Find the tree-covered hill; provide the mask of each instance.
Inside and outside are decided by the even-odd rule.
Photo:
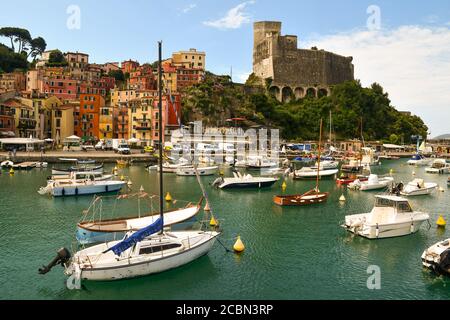
[[[187,89],[183,101],[183,113],[184,121],[202,120],[206,125],[224,125],[227,118],[242,117],[247,119],[246,125],[259,124],[279,128],[283,138],[290,140],[312,140],[318,138],[318,123],[321,117],[327,124],[330,110],[332,114],[333,130],[338,139],[360,138],[361,126],[361,118],[363,125],[363,132],[365,140],[384,140],[396,143],[401,141],[410,142],[411,136],[419,134],[426,137],[428,129],[419,117],[407,115],[396,110],[389,99],[388,95],[379,84],[374,84],[369,88],[362,87],[359,81],[347,82],[334,87],[330,96],[319,98],[305,98],[285,103],[280,103],[262,87],[258,87],[253,84],[258,81],[250,81],[251,86],[233,84],[228,76],[217,76],[207,72],[204,82]]]

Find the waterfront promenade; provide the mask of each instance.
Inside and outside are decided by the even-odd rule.
[[[151,154],[147,153],[143,153],[139,150],[131,150],[131,155],[124,155],[116,153],[112,151],[46,151],[45,153],[39,152],[17,152],[15,156],[13,156],[8,152],[4,151],[0,152],[0,161],[6,160],[10,160],[14,162],[37,161],[51,163],[58,163],[62,162],[59,158],[72,158],[81,160],[86,159],[90,159],[105,163],[115,163],[117,159],[122,159],[126,160],[131,159],[135,162],[155,162],[156,158]]]

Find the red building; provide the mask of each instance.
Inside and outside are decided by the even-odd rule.
[[[138,68],[140,64],[137,61],[129,60],[127,61],[122,62],[121,67],[122,70],[124,74],[126,73],[130,73],[134,71]]]
[[[149,65],[144,65],[139,67],[134,71],[130,72],[129,84],[131,89],[138,90],[156,90],[157,86],[157,82],[151,66]]]
[[[77,126],[74,126],[75,130],[75,134],[81,137],[86,140],[96,140],[100,138],[99,124],[100,110],[105,104],[105,99],[101,95],[97,94],[80,94],[80,104],[78,117],[77,122]]]
[[[14,136],[15,128],[15,115],[14,110],[15,110],[13,105],[11,105],[12,101],[8,100],[0,104],[0,136],[6,137],[10,137]]]
[[[195,68],[189,68],[182,66],[184,67],[177,67],[177,88],[178,90],[182,90],[184,88],[189,87],[201,81],[202,74],[202,70]]]

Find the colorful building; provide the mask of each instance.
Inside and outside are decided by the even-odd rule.
[[[129,128],[129,137],[132,138],[139,139],[142,146],[143,145],[152,145],[152,111],[154,98],[149,96],[140,98],[130,101],[128,110],[130,123]]]
[[[52,115],[51,135],[55,141],[58,146],[63,142],[65,138],[74,135],[74,125],[75,121],[74,116],[75,104],[64,104],[62,105],[54,106],[51,111]]]
[[[40,98],[21,98],[21,103],[33,109],[35,117],[36,122],[35,135],[36,138],[41,139],[52,138],[52,112],[53,108],[61,105],[62,101],[55,96],[52,96],[47,98],[44,97]]]
[[[100,136],[99,126],[100,122],[100,109],[105,106],[105,99],[101,95],[97,94],[81,94],[78,114],[77,125],[75,128],[75,134],[81,137],[85,140],[98,140]]]
[[[0,102],[0,136],[3,137],[14,137],[15,135],[15,117],[14,112],[15,112],[14,108],[11,104],[11,100],[10,102],[9,99],[4,102]]]
[[[11,91],[20,92],[26,90],[26,77],[24,73],[20,72],[15,72],[11,73],[6,73],[0,74],[0,93],[3,92],[7,92]]]
[[[127,73],[131,74],[131,72],[135,71],[139,66],[140,65],[137,61],[129,60],[127,61],[123,61],[121,65],[121,68],[124,74]]]
[[[109,139],[113,138],[113,110],[112,106],[108,105],[106,105],[100,108],[99,129],[100,132],[99,139]]]
[[[156,90],[157,82],[151,66],[147,64],[137,68],[137,69],[131,72],[130,71],[129,86],[130,89],[139,90]]]
[[[205,52],[199,52],[195,49],[192,48],[188,51],[181,51],[173,53],[172,56],[173,64],[176,66],[186,66],[187,68],[191,68],[206,71],[206,56]]]
[[[128,106],[128,102],[121,102],[114,106],[113,107],[113,137],[116,138],[129,140],[129,125]]]

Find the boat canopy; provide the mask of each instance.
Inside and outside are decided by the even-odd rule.
[[[162,230],[164,225],[163,218],[159,217],[155,222],[148,226],[134,233],[130,236],[102,253],[105,253],[109,251],[113,251],[115,255],[120,256],[120,254],[144,239],[149,236],[158,232]]]
[[[425,158],[421,155],[419,154],[415,154],[417,155],[412,156],[411,160],[421,160]]]

